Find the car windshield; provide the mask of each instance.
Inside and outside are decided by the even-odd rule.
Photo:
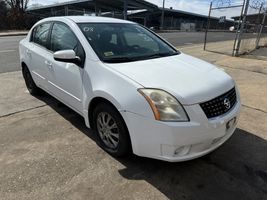
[[[150,31],[140,25],[127,23],[80,23],[78,25],[83,33],[98,56],[103,62],[111,63],[128,62],[170,56],[179,54],[179,52]]]

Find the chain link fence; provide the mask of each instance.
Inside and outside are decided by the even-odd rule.
[[[250,52],[261,46],[267,46],[267,37],[266,14],[266,4],[264,0],[242,0],[238,1],[230,0],[215,0],[211,2],[210,7],[207,30],[206,29],[204,48],[206,50],[236,56],[249,53]],[[212,35],[216,34],[216,37],[218,37],[218,41],[223,41],[218,44],[209,41]]]
[[[205,40],[204,49],[210,51],[230,55],[234,54],[236,42],[238,34],[241,24],[241,13],[243,12],[245,0],[237,3],[230,0],[215,0],[211,2],[210,7],[207,28],[205,36]],[[212,40],[215,36],[219,42],[215,42]],[[237,17],[239,20],[235,20],[231,17]]]
[[[239,51],[238,50],[239,54],[247,54],[259,47],[267,45],[267,38],[266,19],[265,15],[266,13],[264,1],[260,0],[250,0],[248,3],[247,13],[245,13],[246,15],[246,19],[244,22],[244,28],[242,33]]]

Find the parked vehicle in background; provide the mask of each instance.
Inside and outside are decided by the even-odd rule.
[[[212,151],[224,143],[235,131],[240,109],[240,99],[238,90],[232,78],[223,71],[208,63],[180,52],[167,42],[151,31],[133,22],[110,18],[81,16],[70,16],[48,18],[40,21],[30,30],[28,36],[20,42],[20,58],[24,79],[29,92],[34,95],[38,93],[41,88],[65,104],[84,117],[86,125],[96,131],[103,149],[114,156],[123,156],[132,151],[136,155],[170,161],[183,161],[199,157]]]
[[[236,28],[235,27],[235,26],[231,26],[229,29],[229,31],[233,32],[233,30],[234,32]]]

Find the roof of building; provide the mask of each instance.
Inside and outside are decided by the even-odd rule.
[[[122,10],[123,10],[124,2],[124,0],[79,0],[73,0],[71,1],[57,3],[49,5],[45,5],[36,7],[31,7],[26,10],[28,11],[47,10],[54,8],[62,7],[70,5],[74,5],[78,7],[81,7],[88,6],[88,3],[94,3],[94,2],[100,7],[105,7],[116,8]],[[151,3],[144,0],[128,0],[127,2],[129,11],[130,10],[134,10],[142,8],[149,9],[155,9],[159,7]]]
[[[176,9],[164,8],[165,12],[170,12],[182,14],[194,16],[199,17],[206,18],[209,16],[205,15],[199,14],[191,12],[184,11]],[[164,9],[162,8],[158,8],[162,11]]]
[[[42,20],[45,21],[58,20],[65,19],[69,19],[75,22],[76,23],[91,23],[89,22],[96,23],[96,22],[103,23],[129,23],[134,24],[134,22],[114,18],[98,16],[63,16],[61,17],[49,17]]]
[[[245,17],[255,17],[264,16],[264,13],[259,13],[261,14],[257,13],[253,13],[255,14],[249,14]],[[230,17],[235,20],[239,20],[240,18],[240,16],[232,16],[234,17]]]
[[[164,8],[164,11],[165,15],[170,14],[170,15],[189,16],[201,18],[208,19],[208,16],[206,15],[194,13],[180,10],[167,8]],[[133,15],[138,15],[140,14],[150,12],[146,10],[144,11],[143,9],[142,11],[133,13],[129,15],[135,16]],[[158,8],[158,10],[153,12],[152,14],[159,14],[161,15],[163,8],[159,7],[161,8]],[[209,18],[217,20],[220,18],[212,16]],[[228,19],[225,21],[231,22],[234,20]]]

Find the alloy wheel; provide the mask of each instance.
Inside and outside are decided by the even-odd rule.
[[[103,141],[106,146],[112,149],[116,149],[118,147],[119,141],[119,129],[116,122],[112,116],[109,113],[105,112],[100,112],[97,117],[97,129],[99,133],[101,140]]]

